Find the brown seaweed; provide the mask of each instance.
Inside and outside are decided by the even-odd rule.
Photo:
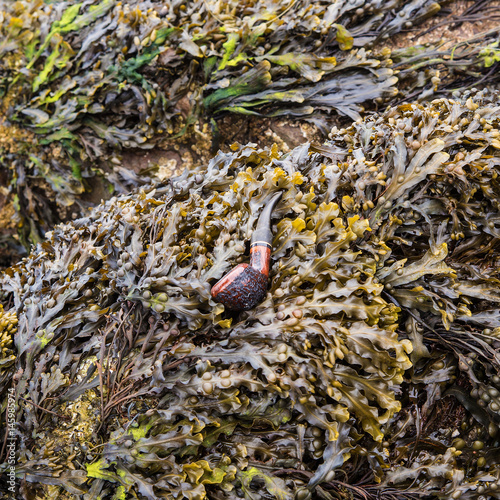
[[[84,192],[91,190],[93,175],[105,177],[107,187],[116,194],[149,182],[153,176],[127,176],[121,167],[122,151],[166,145],[166,141],[181,136],[196,124],[210,122],[217,134],[217,122],[227,114],[308,119],[327,133],[331,117],[339,114],[355,120],[374,99],[385,104],[397,94],[397,79],[393,73],[390,57],[371,51],[379,42],[439,11],[439,4],[428,0],[383,2],[379,0],[307,3],[302,1],[281,4],[265,1],[240,3],[201,1],[186,4],[143,1],[131,5],[110,0],[91,2],[66,1],[46,4],[40,0],[22,0],[2,4],[0,30],[0,106],[8,121],[2,123],[0,150],[1,166],[12,185],[12,206],[16,208],[21,242],[27,247],[41,240],[47,230],[88,204]],[[17,148],[20,137],[27,147]]]
[[[438,99],[428,104],[404,104],[332,132],[323,146],[304,145],[285,155],[248,145],[217,155],[207,166],[172,179],[165,185],[147,186],[130,195],[116,196],[72,223],[56,226],[29,256],[0,276],[4,309],[19,321],[14,337],[15,362],[3,368],[0,395],[15,387],[20,449],[17,472],[28,490],[44,495],[63,490],[74,496],[173,498],[328,498],[348,491],[355,498],[419,498],[424,493],[437,498],[458,498],[481,494],[497,499],[500,474],[498,431],[500,408],[498,232],[499,95],[473,92],[454,99]],[[263,201],[277,191],[283,191],[275,222],[269,293],[261,304],[248,312],[232,313],[212,300],[209,287],[243,259]],[[445,403],[460,424],[440,421],[439,412]]]

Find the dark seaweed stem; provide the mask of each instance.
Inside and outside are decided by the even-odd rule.
[[[257,222],[257,226],[252,236],[250,251],[250,264],[240,264],[222,278],[212,287],[211,294],[216,301],[222,303],[226,308],[237,311],[249,310],[259,303],[266,294],[269,271],[272,243],[271,216],[276,204],[283,193],[278,191],[263,209]]]
[[[37,408],[45,412],[49,413],[58,417],[59,418],[70,421],[71,419],[70,417],[62,415],[53,411],[43,407],[33,402],[22,397],[19,397],[21,400],[32,405]]]

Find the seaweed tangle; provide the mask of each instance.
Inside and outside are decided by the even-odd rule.
[[[286,155],[249,145],[219,154],[207,165],[161,184],[146,186],[132,194],[114,197],[74,222],[58,225],[26,258],[0,275],[4,314],[0,390],[4,413],[8,389],[15,388],[18,456],[16,472],[23,491],[51,498],[62,491],[79,498],[298,498],[423,498],[499,498],[500,348],[499,230],[499,95],[475,92],[426,104],[404,104],[331,132],[330,141],[321,146],[303,145]],[[250,311],[236,313],[213,301],[209,288],[230,269],[247,259],[247,247],[264,201],[280,190],[283,194],[275,211],[269,291],[263,302]]]
[[[92,179],[96,174],[106,179],[105,187],[118,194],[150,181],[156,173],[144,174],[145,179],[121,168],[121,152],[135,148],[163,147],[192,128],[212,126],[215,140],[218,134],[217,120],[228,114],[309,119],[326,132],[332,117],[340,114],[355,121],[366,106],[375,100],[382,106],[398,93],[390,52],[372,50],[391,36],[439,12],[439,3],[428,0],[313,2],[226,2],[198,1],[189,3],[144,1],[130,3],[105,0],[98,2],[22,0],[2,3],[0,14],[0,105],[6,119],[0,123],[0,163],[11,186],[12,206],[16,209],[18,233],[25,248],[40,241],[56,222],[68,219],[90,203],[83,194],[93,189]],[[28,147],[20,147],[20,138]]]

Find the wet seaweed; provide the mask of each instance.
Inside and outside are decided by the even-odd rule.
[[[413,47],[394,50],[390,55],[394,63],[393,67],[399,78],[401,86],[404,90],[401,96],[405,101],[421,100],[446,96],[451,96],[455,92],[477,87],[486,86],[494,88],[498,83],[497,77],[500,58],[500,53],[497,48],[500,28],[497,26],[487,31],[479,33],[467,40],[452,44],[444,40],[434,44],[418,45]]]
[[[84,498],[298,498],[335,498],[347,494],[354,498],[499,498],[498,428],[500,420],[498,199],[500,102],[497,94],[470,92],[458,97],[397,106],[331,132],[329,141],[319,147],[306,144],[285,155],[271,149],[235,145],[231,153],[219,153],[207,166],[184,173],[165,184],[146,186],[129,195],[116,196],[74,222],[56,226],[29,256],[0,275],[4,310],[19,323],[13,333],[15,360],[2,368],[0,395],[15,387],[20,450],[17,471],[25,489],[46,497],[61,491]],[[232,267],[247,260],[246,248],[262,206],[279,190],[284,193],[273,217],[273,248],[269,291],[263,302],[250,311],[235,314],[212,300],[209,288]],[[439,417],[446,404],[448,420]]]
[[[372,49],[403,29],[439,12],[439,3],[423,0],[383,2],[379,0],[330,2],[215,2],[165,3],[146,0],[131,5],[110,0],[91,2],[27,0],[2,4],[0,31],[0,94],[6,118],[0,138],[14,145],[14,153],[0,149],[2,165],[12,183],[21,242],[27,246],[40,240],[56,221],[66,220],[87,205],[83,193],[91,189],[91,177],[100,173],[109,189],[118,194],[152,180],[136,176],[124,183],[120,157],[124,149],[160,147],[172,138],[182,136],[194,124],[211,122],[217,136],[217,120],[228,114],[308,119],[326,132],[332,117],[339,114],[356,120],[364,106],[376,99],[383,106],[399,92],[390,57]],[[25,179],[33,180],[41,187],[31,196],[17,196],[26,189]],[[18,152],[19,127],[29,148],[27,153]]]

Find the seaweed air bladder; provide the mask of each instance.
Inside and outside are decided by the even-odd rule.
[[[263,299],[266,293],[269,274],[270,259],[272,246],[271,215],[283,192],[278,192],[271,199],[269,203],[265,205],[258,220],[256,229],[252,236],[250,250],[250,264],[240,264],[218,281],[211,290],[212,297],[229,309],[240,311],[251,309]]]

